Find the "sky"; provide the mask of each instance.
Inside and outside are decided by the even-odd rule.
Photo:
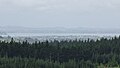
[[[33,27],[69,27],[91,27],[108,28],[120,28],[120,0],[0,0],[0,26],[16,26]]]

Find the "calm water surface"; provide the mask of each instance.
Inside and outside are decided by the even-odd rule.
[[[114,36],[112,37],[117,36],[119,36],[120,34],[96,34],[98,33],[94,34],[87,34],[73,33],[7,33],[7,35],[1,35],[4,36],[19,37],[25,37],[38,36],[98,36],[102,37],[107,36]]]

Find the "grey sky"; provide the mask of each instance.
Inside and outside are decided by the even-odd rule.
[[[120,26],[120,0],[0,0],[0,25],[3,26],[18,26],[35,27],[111,27],[115,28]]]

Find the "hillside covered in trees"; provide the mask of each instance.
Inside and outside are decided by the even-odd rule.
[[[93,41],[95,40],[89,40],[89,39],[85,41],[78,40],[70,41],[60,41],[54,40],[54,41],[36,42],[31,44],[26,41],[22,42],[15,42],[14,39],[11,39],[11,42],[1,41],[0,42],[0,68],[96,68],[113,67],[117,67],[119,68],[120,64],[120,37],[115,37],[111,39],[102,38],[99,40]]]

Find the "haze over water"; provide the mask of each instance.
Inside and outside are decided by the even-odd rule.
[[[83,33],[85,34],[75,33],[7,33],[7,35],[1,35],[5,37],[5,36],[18,37],[27,37],[40,36],[97,36],[101,37],[108,36],[114,37],[115,36],[119,36],[120,34],[101,34],[97,33],[99,34],[89,33],[91,34],[85,33],[87,34]]]

